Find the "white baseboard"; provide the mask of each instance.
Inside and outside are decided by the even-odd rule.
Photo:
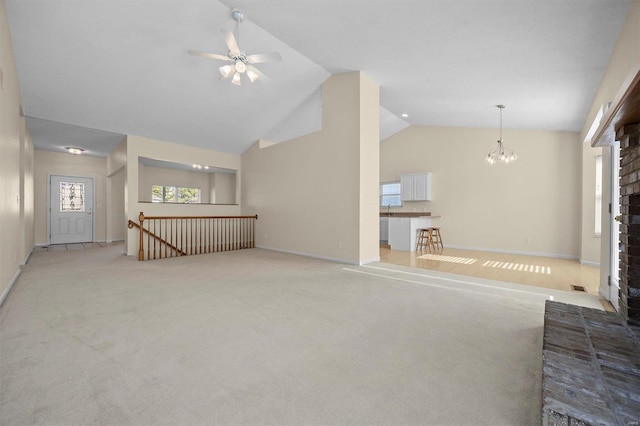
[[[583,265],[598,267],[598,268],[600,267],[600,263],[598,262],[594,262],[582,260],[580,260],[580,263]]]
[[[450,248],[459,249],[480,251],[510,254],[524,255],[542,257],[560,258],[562,259],[579,260],[578,256],[562,254],[551,253],[533,252],[514,250],[498,249],[492,248],[474,247],[464,246],[450,245],[446,245],[446,248]]]
[[[33,247],[27,254],[24,260],[20,263],[20,267],[22,267],[26,265],[30,258],[33,252]]]
[[[338,263],[344,264],[355,265],[359,266],[367,263],[375,262],[381,259],[378,257],[374,259],[361,262],[353,261],[345,259],[336,258],[308,253],[294,251],[263,246],[256,245],[256,248],[279,252],[289,254],[307,257]]]
[[[4,291],[0,297],[0,305],[1,307],[5,300],[8,296],[12,288],[20,275],[22,271],[21,269],[18,269],[5,291]]]

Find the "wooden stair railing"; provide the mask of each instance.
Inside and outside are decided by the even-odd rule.
[[[187,253],[173,245],[162,238],[147,230],[143,228],[137,223],[132,220],[128,220],[128,228],[132,230],[135,226],[142,232],[146,233],[149,235],[161,244],[165,244],[168,247],[181,255],[186,255]],[[143,259],[138,258],[142,261]]]
[[[251,216],[146,216],[140,211],[139,219],[140,223],[129,220],[128,229],[139,228],[139,249],[138,256],[139,260],[161,259],[162,258],[236,250],[255,247],[255,221],[259,219],[257,215]]]

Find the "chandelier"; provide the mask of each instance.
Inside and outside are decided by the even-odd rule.
[[[506,107],[503,105],[496,105],[496,107],[500,109],[500,137],[497,143],[498,145],[495,150],[488,154],[486,158],[487,162],[492,165],[499,161],[505,164],[508,164],[517,160],[517,155],[511,149],[504,147],[504,142],[502,138],[502,110]]]

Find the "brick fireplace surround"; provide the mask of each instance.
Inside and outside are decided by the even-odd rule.
[[[620,278],[619,305],[620,313],[629,324],[640,325],[640,123],[621,126],[616,133],[616,138],[620,143],[620,191],[621,199],[620,252]]]

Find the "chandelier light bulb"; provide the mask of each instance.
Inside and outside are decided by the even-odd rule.
[[[241,84],[241,78],[239,73],[237,73],[233,76],[232,81],[232,83],[235,85],[240,86]]]

